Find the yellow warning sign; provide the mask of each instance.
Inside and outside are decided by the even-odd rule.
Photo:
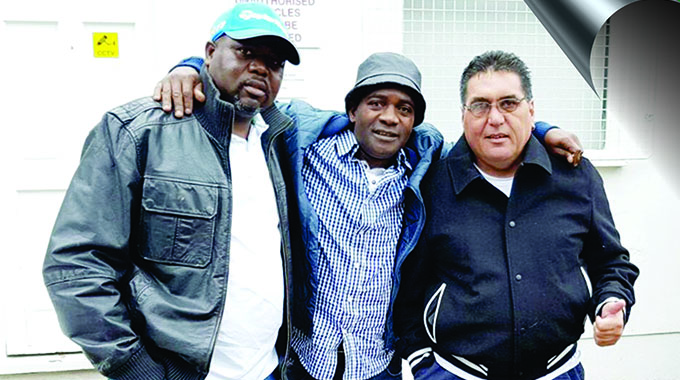
[[[118,33],[101,33],[93,32],[93,42],[94,58],[119,58]]]

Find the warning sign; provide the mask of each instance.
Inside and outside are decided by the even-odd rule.
[[[99,33],[95,32],[93,35],[93,42],[94,58],[119,58],[118,33]]]

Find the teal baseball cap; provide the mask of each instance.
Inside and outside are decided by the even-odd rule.
[[[300,60],[298,51],[292,42],[289,40],[287,31],[282,21],[272,8],[265,4],[261,3],[238,3],[232,8],[218,17],[211,29],[210,35],[213,42],[225,35],[234,40],[243,40],[258,37],[270,36],[271,37],[279,37],[274,41],[280,41],[281,45],[276,46],[282,49],[288,61],[295,65],[299,64]]]

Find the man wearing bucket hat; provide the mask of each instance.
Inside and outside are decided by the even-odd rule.
[[[422,125],[426,104],[420,89],[421,77],[417,66],[406,57],[393,53],[377,53],[370,56],[359,66],[356,83],[345,98],[347,118],[342,124],[333,119],[332,112],[327,116],[296,100],[284,108],[284,112],[296,116],[300,146],[297,154],[291,152],[292,166],[302,168],[293,175],[305,192],[298,197],[298,212],[301,234],[293,234],[294,255],[296,306],[298,311],[293,318],[293,364],[289,374],[291,379],[390,379],[401,376],[401,359],[394,356],[391,346],[394,340],[390,316],[398,282],[399,264],[414,244],[419,213],[417,190],[424,171],[441,149],[442,136],[430,125]],[[406,215],[417,222],[411,225],[403,223]]]
[[[151,98],[136,100],[109,111],[89,134],[82,152],[81,161],[66,194],[50,240],[43,271],[44,280],[65,334],[81,347],[98,371],[108,378],[138,380],[233,379],[273,379],[289,341],[290,257],[286,187],[280,162],[285,149],[284,133],[293,121],[272,106],[280,86],[285,60],[297,65],[300,55],[288,39],[280,20],[269,7],[259,4],[239,4],[218,19],[205,48],[206,58],[200,76],[205,92],[205,102],[197,107],[192,117],[178,120],[165,114]]]
[[[395,292],[395,266],[414,244],[415,227],[402,228],[404,216],[410,213],[417,220],[417,187],[424,171],[441,149],[442,136],[430,125],[413,126],[422,122],[426,104],[420,90],[420,72],[411,60],[396,53],[376,53],[367,58],[359,67],[356,83],[345,98],[347,116],[336,112],[320,111],[301,101],[295,100],[279,108],[296,119],[296,127],[286,131],[286,141],[296,141],[296,146],[288,145],[290,175],[287,179],[290,188],[296,191],[295,201],[291,203],[290,225],[293,254],[294,294],[292,323],[293,339],[287,377],[291,379],[389,379],[401,376],[401,359],[394,357],[391,346],[394,339],[389,315]],[[407,186],[416,189],[403,199]]]

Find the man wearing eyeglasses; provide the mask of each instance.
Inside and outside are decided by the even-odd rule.
[[[601,178],[587,158],[576,168],[550,156],[532,135],[534,109],[528,68],[512,53],[493,51],[475,57],[464,71],[461,81],[461,93],[464,133],[449,154],[433,165],[423,188],[427,219],[417,247],[403,264],[401,291],[395,303],[395,332],[399,339],[397,351],[409,360],[416,379],[488,380],[571,380],[584,378],[576,343],[583,332],[586,315],[594,322],[594,339],[599,346],[614,345],[620,337],[634,301],[633,284],[640,271],[630,262],[628,251],[622,246],[609,209]]]

